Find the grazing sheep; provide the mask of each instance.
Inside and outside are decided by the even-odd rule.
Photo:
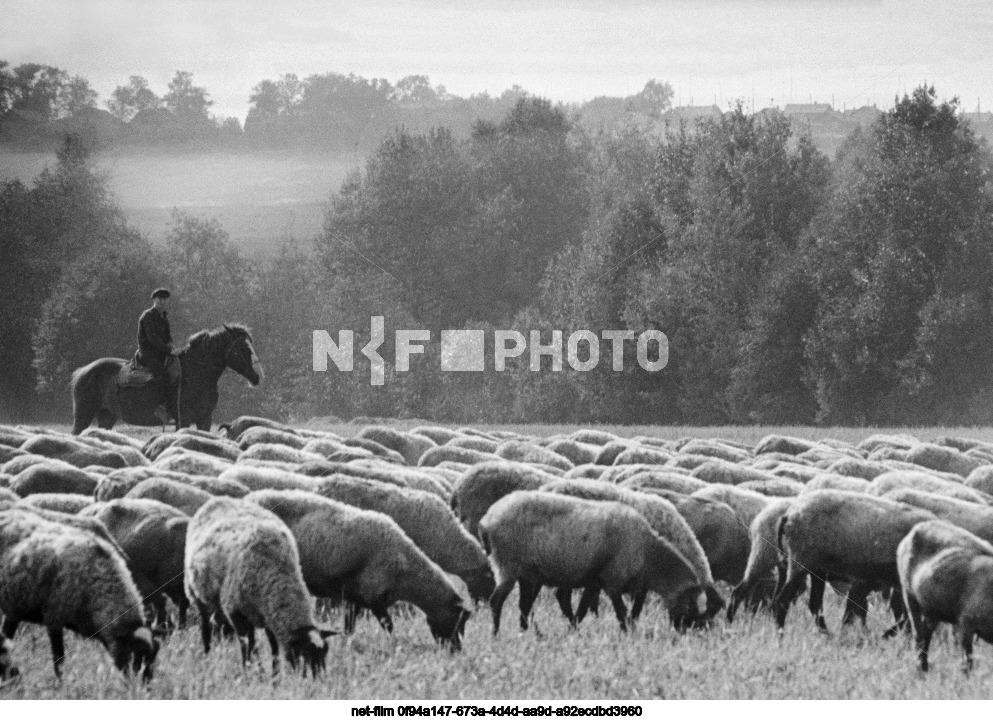
[[[793,497],[799,495],[804,488],[804,484],[799,482],[783,478],[769,480],[749,481],[741,484],[737,487],[744,490],[751,490],[770,497]]]
[[[548,465],[566,471],[570,470],[574,464],[566,458],[554,452],[535,443],[526,441],[510,440],[499,445],[495,451],[496,455],[507,460],[525,463],[532,463]]]
[[[487,453],[495,453],[496,449],[500,446],[501,442],[494,439],[486,438],[475,436],[462,435],[452,439],[443,445],[453,448],[466,448]]]
[[[804,495],[817,490],[839,490],[860,493],[869,493],[870,482],[863,479],[838,475],[825,472],[820,474],[804,485],[800,495]]]
[[[29,509],[13,508],[0,513],[0,610],[4,614],[3,637],[12,638],[21,622],[40,623],[48,629],[55,672],[60,677],[65,654],[63,628],[69,628],[85,638],[96,638],[107,648],[117,667],[126,673],[144,668],[144,678],[150,680],[158,646],[142,617],[140,596],[122,557],[113,547],[91,533],[49,521]]]
[[[964,529],[988,542],[993,543],[993,507],[960,500],[943,495],[904,488],[898,488],[886,493],[883,497],[898,502],[914,506],[931,512],[939,519],[951,523]]]
[[[776,434],[771,434],[766,436],[757,443],[752,452],[757,456],[768,453],[784,453],[793,456],[799,456],[805,452],[820,447],[819,443],[806,439]]]
[[[956,627],[964,655],[963,671],[968,672],[972,667],[973,638],[977,635],[988,643],[993,643],[993,545],[961,528],[941,520],[921,523],[913,527],[897,547],[897,564],[903,596],[915,635],[920,669],[928,672],[930,640],[936,627],[944,621]]]
[[[45,462],[32,465],[19,473],[11,480],[11,490],[23,497],[35,494],[58,493],[70,493],[86,495],[92,495],[97,487],[98,481],[88,473],[66,462],[55,460],[46,460]]]
[[[906,458],[907,461],[932,470],[955,474],[964,477],[983,464],[981,460],[968,456],[964,453],[953,448],[927,443],[920,443],[913,446],[909,451]]]
[[[670,490],[687,495],[707,487],[708,483],[692,477],[664,470],[644,470],[637,473],[621,481],[620,485],[636,490],[640,490],[648,488]]]
[[[73,493],[54,493],[50,494],[37,494],[26,497],[21,503],[34,507],[67,514],[75,514],[94,502],[93,496]]]
[[[22,451],[20,455],[14,457],[0,466],[0,472],[10,476],[15,476],[27,468],[38,463],[49,462],[53,459],[36,454],[28,453]]]
[[[775,501],[762,510],[753,520],[749,528],[750,548],[747,564],[742,581],[734,587],[727,609],[727,621],[732,622],[741,603],[751,600],[754,607],[773,601],[769,591],[775,592],[776,582],[769,583],[776,573],[775,581],[785,581],[786,563],[778,544],[779,523],[792,504],[792,498]]]
[[[239,464],[235,464],[218,478],[223,481],[234,481],[246,487],[251,491],[267,489],[290,489],[315,490],[317,483],[314,478],[297,473],[279,470],[246,466]]]
[[[423,467],[436,466],[443,462],[450,461],[472,465],[489,461],[496,461],[501,459],[496,454],[452,446],[446,444],[430,449],[423,454],[418,462],[418,466]]]
[[[565,473],[563,478],[579,478],[600,479],[603,474],[614,466],[602,466],[591,463],[587,463],[576,466]]]
[[[0,487],[0,503],[12,505],[21,501],[21,497],[12,491],[4,487]]]
[[[312,453],[327,458],[333,454],[347,449],[343,442],[327,438],[310,438],[301,450],[308,453]]]
[[[186,596],[196,604],[201,618],[201,635],[205,653],[209,653],[211,641],[211,614],[218,613],[233,627],[239,638],[243,664],[247,664],[254,650],[256,628],[263,628],[271,646],[273,674],[277,673],[281,647],[293,669],[301,662],[316,676],[324,667],[328,648],[325,638],[331,633],[319,630],[314,617],[314,603],[304,583],[297,544],[287,525],[271,511],[244,500],[216,497],[200,508],[189,523],[186,541],[184,568]]]
[[[524,464],[501,460],[494,462],[481,463],[469,469],[456,485],[450,501],[451,508],[473,537],[478,537],[478,522],[493,504],[505,495],[518,490],[535,490],[558,478]]]
[[[431,426],[419,426],[411,429],[410,433],[425,437],[432,441],[439,446],[447,444],[450,441],[463,435],[465,435],[455,430],[447,428]]]
[[[345,463],[357,460],[374,459],[378,458],[375,454],[363,448],[353,447],[346,447],[341,450],[333,452],[325,457],[328,462],[339,463]]]
[[[356,437],[372,440],[401,455],[406,465],[416,466],[421,456],[428,450],[438,444],[423,436],[403,432],[384,426],[367,426],[360,431]]]
[[[613,465],[617,466],[638,464],[644,465],[662,466],[673,458],[673,454],[664,450],[642,446],[630,446],[615,457]]]
[[[794,462],[780,462],[769,471],[777,477],[787,478],[805,484],[811,480],[823,471],[819,468]]]
[[[612,433],[593,429],[579,429],[569,434],[568,438],[578,442],[602,447],[612,442],[620,440],[620,437]]]
[[[796,498],[781,520],[778,537],[780,547],[787,556],[788,566],[786,581],[777,594],[774,604],[776,620],[779,627],[784,627],[790,604],[805,590],[807,575],[811,577],[809,607],[820,630],[826,630],[822,609],[825,579],[829,577],[855,579],[868,583],[880,583],[892,586],[899,584],[896,566],[896,546],[916,523],[936,518],[933,514],[922,509],[870,495],[823,489]],[[902,621],[903,611],[898,594],[892,594],[891,605],[898,622]]]
[[[446,501],[450,498],[451,489],[429,472],[408,467],[385,463],[379,460],[369,460],[352,462],[344,465],[339,472],[349,475],[377,480],[394,485],[408,487],[432,493]]]
[[[608,443],[602,446],[593,462],[597,465],[611,466],[619,455],[634,445],[626,440],[620,439]]]
[[[993,495],[993,465],[984,465],[977,468],[970,473],[965,480],[965,485],[982,493],[989,495]]]
[[[78,468],[82,468],[89,465],[102,465],[114,468],[121,468],[129,465],[123,456],[115,451],[101,450],[70,437],[60,437],[49,435],[38,435],[30,438],[20,446],[21,450],[31,454],[35,454],[64,461]]]
[[[715,440],[697,439],[686,444],[680,448],[680,453],[705,455],[733,463],[745,462],[753,457],[751,453]]]
[[[587,464],[593,464],[600,450],[600,446],[584,443],[572,439],[560,438],[553,441],[546,446],[547,449],[560,455],[566,458],[575,466]]]
[[[870,484],[868,493],[880,496],[892,490],[899,488],[910,488],[927,492],[938,493],[962,500],[982,504],[986,502],[984,496],[977,491],[962,484],[945,480],[924,472],[906,471],[890,471],[874,479]]]
[[[423,491],[392,486],[373,480],[362,480],[336,475],[318,481],[316,492],[327,498],[366,510],[381,512],[393,519],[407,535],[427,556],[444,570],[463,579],[473,600],[488,599],[494,588],[493,576],[486,556],[478,542],[463,527],[445,502],[433,494]]]
[[[237,460],[238,463],[251,459],[267,461],[277,461],[287,463],[298,464],[310,461],[320,461],[326,459],[319,454],[306,452],[280,444],[259,442],[241,452]]]
[[[80,434],[79,438],[84,439],[91,438],[96,440],[121,446],[128,446],[142,452],[144,446],[143,442],[119,432],[107,429],[103,429],[98,427],[91,427],[86,429]]]
[[[369,438],[361,437],[353,437],[345,440],[344,445],[348,448],[361,449],[370,452],[373,457],[399,465],[405,465],[405,458],[399,453],[376,441]]]
[[[750,526],[751,522],[759,512],[773,502],[771,498],[755,491],[743,489],[739,486],[733,486],[721,484],[714,484],[691,494],[691,497],[703,498],[708,500],[721,502],[730,506],[746,529]]]
[[[209,454],[174,447],[163,451],[151,466],[156,469],[179,472],[191,475],[209,476],[217,477],[233,465],[231,462]]]
[[[247,499],[277,515],[291,530],[299,545],[304,577],[310,590],[318,597],[334,597],[340,594],[351,603],[371,610],[388,631],[393,629],[387,608],[394,602],[403,601],[413,604],[425,613],[429,627],[436,640],[459,650],[465,624],[471,614],[458,591],[442,570],[388,516],[298,491],[263,491],[250,494]],[[355,621],[353,611],[345,622],[350,631]]]
[[[684,469],[691,472],[700,466],[715,461],[712,457],[699,454],[685,454],[679,453],[671,458],[665,465],[667,468],[676,469]]]
[[[750,548],[749,526],[743,523],[733,508],[725,503],[692,496],[674,503],[679,513],[687,522],[704,551],[714,578],[736,586],[742,579],[747,565]]]
[[[909,434],[874,434],[859,442],[855,447],[860,451],[870,454],[879,448],[886,447],[907,450],[920,443],[920,440]]]
[[[237,437],[236,442],[240,450],[244,451],[252,446],[260,443],[282,445],[298,450],[302,449],[308,443],[308,439],[302,437],[294,431],[277,429],[261,426],[254,426],[247,429]]]
[[[262,417],[248,416],[241,416],[228,424],[221,424],[218,430],[224,430],[228,439],[238,439],[244,432],[250,428],[258,426],[290,432],[294,430],[285,424]]]
[[[24,451],[19,448],[11,447],[0,444],[0,469],[8,462],[20,456],[29,455]]]
[[[127,498],[155,500],[166,504],[190,516],[194,515],[198,509],[213,497],[211,494],[194,486],[162,478],[152,478],[139,483],[123,497]]]
[[[667,468],[653,464],[628,464],[616,465],[605,467],[598,479],[608,483],[619,484],[631,477],[645,471],[654,471],[671,472]]]
[[[179,625],[184,627],[189,604],[183,586],[184,557],[189,516],[172,506],[148,498],[126,498],[91,505],[80,514],[94,518],[104,525],[126,555],[128,567],[145,602],[150,604],[154,610],[155,625],[168,625],[165,601],[167,596],[176,605],[179,612]]]
[[[769,481],[776,480],[776,476],[756,468],[716,459],[711,459],[693,469],[692,475],[710,484],[723,484],[736,486],[749,481]]]
[[[218,438],[207,438],[181,433],[177,433],[167,448],[179,448],[202,453],[232,462],[236,461],[241,451],[238,445],[230,440]],[[166,448],[161,448],[155,458],[149,456],[152,461],[156,460],[158,454],[166,450]]]
[[[518,491],[497,501],[479,523],[480,536],[496,570],[497,586],[490,600],[493,615],[494,635],[498,634],[503,603],[517,582],[522,581],[522,594],[528,593],[531,603],[522,603],[522,613],[528,611],[542,585],[571,588],[592,586],[603,590],[610,599],[622,629],[627,630],[628,611],[622,597],[624,593],[637,594],[645,588],[661,595],[675,624],[681,626],[707,614],[707,597],[690,562],[667,541],[659,537],[640,513],[621,503],[591,501],[537,491]],[[633,612],[634,617],[642,609],[637,605]]]
[[[888,446],[880,446],[868,454],[867,460],[874,462],[882,462],[891,465],[890,461],[898,461],[905,462],[909,454],[909,449],[903,448],[896,448]]]
[[[842,476],[862,478],[868,481],[872,481],[877,477],[891,470],[885,463],[862,459],[848,458],[841,458],[829,465],[826,470],[830,473],[834,473]]]

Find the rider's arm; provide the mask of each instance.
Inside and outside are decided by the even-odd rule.
[[[163,331],[164,329],[155,328],[151,319],[147,317],[143,317],[140,324],[139,337],[144,337],[144,340],[157,350],[163,353],[171,353],[172,349],[172,345]]]

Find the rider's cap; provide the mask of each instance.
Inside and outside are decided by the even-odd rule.
[[[171,294],[169,290],[164,288],[158,288],[150,295],[153,299],[159,297],[168,299]]]

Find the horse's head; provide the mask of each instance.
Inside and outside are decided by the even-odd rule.
[[[230,339],[225,353],[224,360],[226,367],[230,368],[247,379],[252,386],[256,386],[264,379],[264,372],[260,361],[255,353],[249,331],[244,326],[224,324],[224,330]]]

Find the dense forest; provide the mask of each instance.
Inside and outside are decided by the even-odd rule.
[[[990,151],[952,101],[941,101],[933,88],[920,87],[845,140],[835,158],[828,158],[780,112],[747,113],[741,108],[660,131],[632,124],[609,132],[591,132],[560,106],[524,93],[500,117],[476,116],[465,136],[446,126],[394,130],[370,152],[366,164],[332,194],[319,237],[288,242],[273,254],[245,256],[216,221],[177,212],[166,244],[153,247],[131,228],[94,169],[87,138],[69,134],[54,165],[29,184],[10,181],[0,190],[0,230],[6,262],[0,266],[0,363],[0,416],[68,419],[70,370],[100,356],[132,354],[136,322],[152,287],[168,285],[174,290],[174,315],[188,332],[234,320],[250,325],[268,377],[262,389],[224,388],[217,419],[245,411],[298,419],[324,415],[413,417],[456,422],[939,424],[993,424],[993,194]],[[650,374],[630,358],[621,372],[602,362],[591,371],[532,372],[526,355],[478,373],[442,373],[435,341],[402,372],[393,367],[390,343],[379,350],[387,361],[385,385],[370,386],[367,360],[357,352],[355,373],[312,370],[312,331],[354,329],[356,349],[368,339],[371,315],[385,316],[388,341],[394,329],[463,329],[541,331],[546,343],[552,332],[661,329],[669,338],[669,365]],[[279,102],[271,117],[301,102],[286,84],[264,89]]]

